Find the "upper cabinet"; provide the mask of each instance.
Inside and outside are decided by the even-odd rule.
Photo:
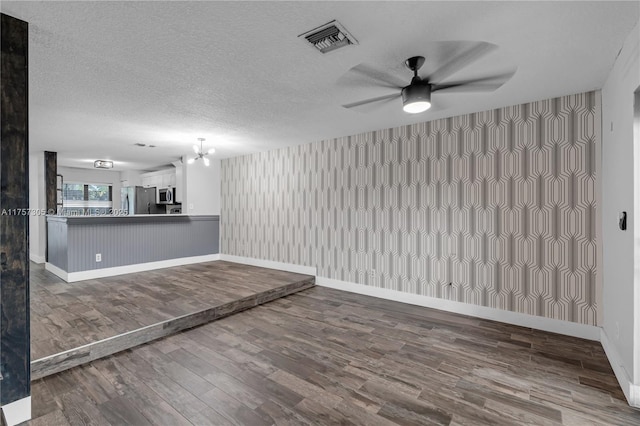
[[[156,183],[156,177],[154,176],[148,176],[142,175],[141,178],[141,182],[143,187],[151,187],[156,186],[155,181]]]
[[[142,186],[147,187],[154,187],[161,188],[176,187],[176,168],[172,168],[153,172],[145,173],[141,175]]]
[[[176,173],[175,169],[171,171],[173,172],[171,173],[162,175],[162,187],[175,187],[176,185]]]

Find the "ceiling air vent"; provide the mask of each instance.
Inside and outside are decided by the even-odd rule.
[[[337,21],[335,20],[300,35],[298,37],[303,37],[313,46],[323,54],[351,44],[358,44],[357,40]]]

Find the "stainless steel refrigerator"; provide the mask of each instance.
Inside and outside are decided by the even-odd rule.
[[[121,207],[123,211],[130,215],[137,214],[166,214],[166,206],[156,204],[156,187],[149,187],[147,188],[139,186],[134,187],[125,187],[121,188]]]

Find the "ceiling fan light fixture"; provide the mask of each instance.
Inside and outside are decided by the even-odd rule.
[[[113,168],[113,161],[107,160],[98,160],[94,161],[94,168],[106,169],[110,169]]]
[[[405,103],[403,107],[403,109],[405,112],[413,114],[420,113],[427,111],[431,107],[431,103],[430,102],[422,101],[416,101],[418,102]]]
[[[414,114],[426,111],[431,107],[431,89],[429,84],[414,83],[402,88],[403,111]]]

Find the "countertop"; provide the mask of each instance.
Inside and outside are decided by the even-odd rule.
[[[70,224],[111,224],[116,223],[120,224],[127,223],[145,223],[170,222],[199,221],[215,221],[219,220],[219,215],[199,215],[177,214],[140,214],[138,215],[118,215],[72,216],[47,215],[47,222],[60,222]]]

